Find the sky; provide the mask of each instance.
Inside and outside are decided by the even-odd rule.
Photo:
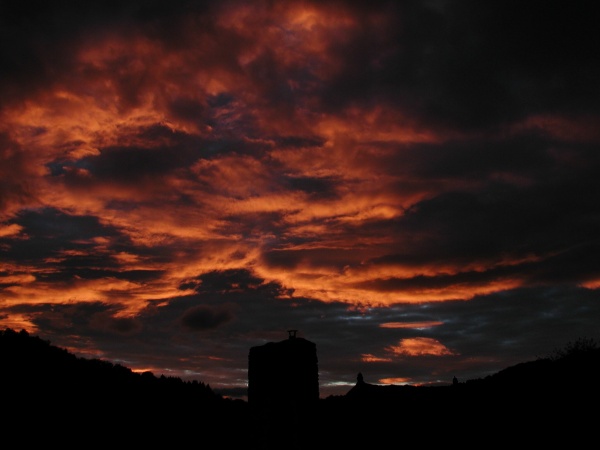
[[[289,330],[316,344],[321,398],[347,393],[361,371],[367,383],[433,385],[484,377],[521,362],[537,359],[582,338],[600,340],[600,36],[592,1],[400,1],[62,1],[1,0],[0,5],[0,327],[26,331],[82,357],[103,359],[140,371],[201,381],[229,398],[245,398],[249,348],[287,339]]]

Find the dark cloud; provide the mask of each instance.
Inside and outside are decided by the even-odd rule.
[[[267,235],[281,235],[285,229],[284,218],[284,214],[279,211],[274,212],[249,212],[225,216],[219,226],[219,230],[224,234],[232,235],[237,234],[248,238]]]
[[[214,328],[228,322],[234,318],[233,314],[231,311],[224,309],[217,309],[201,305],[189,309],[185,312],[181,319],[183,325],[188,328],[194,330],[201,330]]]
[[[531,283],[563,284],[572,283],[576,285],[594,281],[599,268],[599,263],[597,257],[599,246],[597,242],[593,242],[587,243],[583,242],[579,244],[556,253],[538,264],[532,264],[530,268],[526,268],[522,271]]]
[[[321,177],[322,178],[310,177],[290,177],[287,181],[291,190],[297,191],[301,191],[309,195],[309,197],[315,200],[320,200],[337,197],[337,188],[338,180]]]
[[[563,346],[567,341],[595,334],[592,325],[584,319],[583,311],[592,315],[597,313],[596,301],[598,293],[594,290],[558,286],[546,288],[523,288],[477,297],[471,302],[451,302],[447,304],[437,304],[434,308],[439,317],[445,317],[444,325],[432,331],[440,332],[439,336],[456,348],[465,356],[472,356],[484,346],[490,354],[515,352],[515,359],[526,360],[548,355],[554,348]],[[540,329],[547,330],[547,334],[539,334]],[[458,339],[463,339],[463,344],[458,344]],[[483,338],[483,342],[476,341]]]
[[[1,2],[0,29],[2,36],[0,50],[0,58],[3,62],[3,69],[0,73],[1,97],[6,100],[38,92],[44,87],[57,82],[62,74],[75,70],[72,57],[79,49],[85,37],[104,34],[112,30],[128,33],[145,29],[150,33],[177,43],[176,35],[181,37],[181,23],[186,14],[191,13],[198,14],[204,12],[211,2],[180,0],[175,0],[167,3],[160,0],[119,2],[115,1],[89,1],[84,5],[74,1],[67,1],[54,4],[41,3],[36,1],[18,1],[10,0]]]
[[[201,123],[206,117],[206,110],[207,106],[202,102],[196,99],[190,98],[175,98],[169,106],[169,109],[173,115],[175,117]]]
[[[322,137],[316,136],[312,137],[302,136],[277,136],[272,138],[276,143],[277,147],[282,148],[297,148],[318,147],[322,147],[325,142]]]
[[[134,148],[130,147],[110,148],[102,149],[100,156],[86,157],[68,166],[86,170],[86,175],[73,171],[67,172],[65,183],[70,184],[78,183],[111,182],[133,184],[149,179],[154,180],[167,174],[171,171],[180,167],[187,167],[199,157],[184,148],[176,146],[165,148]],[[87,176],[89,172],[95,179],[90,180]]]
[[[138,333],[142,330],[142,325],[139,320],[129,317],[116,317],[100,315],[97,315],[92,318],[91,324],[90,322],[91,327],[107,332],[112,332],[121,335],[129,335]]]
[[[395,256],[391,254],[376,258],[372,262],[410,262],[423,261],[434,257],[440,261],[457,260],[486,260],[500,254],[511,254],[517,257],[535,255],[542,258],[555,253],[561,253],[574,247],[594,245],[594,212],[597,208],[589,193],[599,191],[595,178],[582,171],[575,171],[563,165],[563,171],[558,168],[558,160],[551,170],[545,172],[547,179],[535,173],[535,178],[529,178],[523,184],[489,180],[482,185],[449,191],[414,204],[407,210],[405,215],[391,222],[382,222],[376,226],[380,227],[380,232],[394,236],[414,236],[410,241],[398,240],[403,251]],[[582,269],[587,262],[582,260]]]
[[[454,126],[474,128],[485,128],[518,120],[526,115],[565,107],[574,113],[597,112],[599,90],[594,86],[593,79],[600,67],[590,50],[598,40],[593,24],[598,15],[582,2],[567,4],[559,2],[530,2],[526,5],[514,2],[451,2],[404,2],[379,10],[389,12],[383,25],[365,26],[348,41],[338,44],[332,52],[344,60],[345,65],[322,91],[323,107],[335,105],[339,107],[357,102],[370,102],[374,98],[402,105],[418,116]]]
[[[342,270],[345,263],[356,260],[356,251],[352,249],[337,249],[333,252],[331,248],[323,247],[318,248],[293,250],[275,249],[265,251],[262,256],[265,263],[272,267],[281,268],[288,270],[304,266],[321,267],[331,267],[337,270]]]
[[[444,143],[444,145],[434,144],[420,144],[407,146],[406,150],[392,153],[399,169],[435,182],[440,179],[453,179],[467,183],[471,180],[483,181],[496,179],[503,174],[511,173],[515,178],[515,182],[520,177],[537,179],[540,175],[556,168],[557,160],[554,147],[556,143],[543,136],[530,133],[524,133],[514,136],[493,136],[471,139],[460,139]],[[572,148],[565,151],[572,153],[577,152]]]
[[[13,141],[7,133],[0,132],[0,218],[18,208],[18,204],[37,204],[36,194],[35,190],[29,181],[29,177],[34,175],[32,169],[28,164],[28,159],[25,153],[19,144]],[[34,132],[44,132],[39,130]]]
[[[496,280],[501,280],[509,274],[515,276],[518,272],[514,269],[502,268],[483,272],[475,271],[468,271],[453,275],[445,274],[440,274],[433,276],[428,276],[420,275],[408,278],[397,278],[393,277],[381,279],[371,279],[368,281],[352,284],[356,287],[364,289],[380,291],[395,291],[402,292],[406,290],[420,290],[445,288],[452,286],[464,286],[469,284],[477,286]]]
[[[265,281],[253,275],[248,270],[238,269],[231,269],[233,270],[217,271],[213,271],[205,273],[199,276],[198,279],[200,283],[198,287],[199,292],[204,292],[208,291],[213,292],[225,292],[233,290],[240,290],[255,289]]]
[[[41,328],[51,341],[65,342],[66,335],[90,337],[105,333],[114,333],[116,327],[114,316],[120,311],[120,307],[96,301],[84,302],[72,302],[65,304],[59,304],[48,301],[30,305],[16,305],[9,310],[13,313],[31,313],[35,326]],[[123,320],[122,324],[128,322]]]
[[[7,262],[16,260],[35,264],[41,261],[47,260],[48,267],[61,268],[65,271],[80,267],[83,272],[92,273],[99,268],[113,269],[117,267],[114,258],[105,252],[98,252],[94,239],[100,237],[110,239],[119,237],[120,233],[112,227],[101,224],[96,216],[83,216],[69,215],[52,208],[23,211],[11,222],[17,224],[22,228],[19,235],[0,238],[0,242],[3,246],[3,252]],[[68,277],[75,275],[71,273]],[[57,276],[48,274],[47,276]]]

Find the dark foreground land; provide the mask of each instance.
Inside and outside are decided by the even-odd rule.
[[[156,377],[150,373],[138,374],[125,367],[104,361],[79,358],[23,331],[18,332],[8,329],[0,333],[0,392],[2,396],[2,419],[3,443],[12,442],[11,448],[72,448],[265,449],[329,449],[474,448],[593,448],[597,446],[600,428],[600,349],[592,342],[579,342],[553,357],[519,364],[482,379],[438,387],[382,386],[360,382],[344,396],[333,396],[300,406],[289,405],[283,397],[279,405],[259,409],[242,401],[223,398],[202,382],[184,382],[178,378]]]

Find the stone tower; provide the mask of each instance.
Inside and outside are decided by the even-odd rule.
[[[272,410],[282,408],[298,409],[316,403],[319,397],[318,358],[317,360],[316,344],[296,336],[297,330],[288,330],[289,335],[288,339],[278,342],[270,342],[260,346],[251,347],[249,354],[248,379],[248,401],[251,406]]]

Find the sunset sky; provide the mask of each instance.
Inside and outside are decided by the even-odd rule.
[[[543,357],[582,337],[600,340],[600,20],[590,1],[387,1],[82,1],[44,2],[2,0],[0,8],[0,328],[22,329],[82,357],[103,359],[140,371],[204,382],[223,395],[238,397],[246,393],[249,348],[287,338],[290,329],[317,345],[321,397],[347,393],[361,371],[366,382],[377,384],[446,384],[489,375],[514,364]]]

